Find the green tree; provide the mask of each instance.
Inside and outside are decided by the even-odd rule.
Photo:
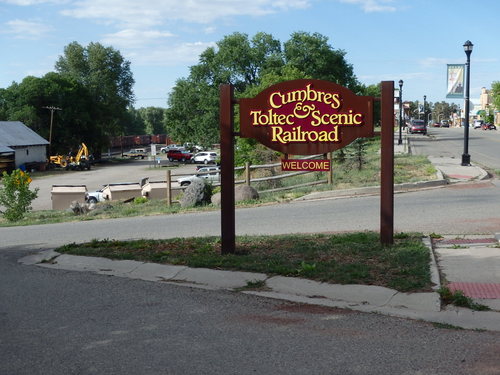
[[[145,125],[145,130],[146,134],[161,134],[165,133],[165,109],[160,107],[147,107],[145,108],[139,108],[138,112],[143,121]]]
[[[292,34],[290,40],[284,43],[284,53],[286,64],[293,66],[302,71],[311,78],[331,81],[348,88],[356,93],[360,93],[361,87],[353,72],[353,66],[345,60],[346,51],[340,50],[335,50],[328,42],[328,38],[318,33],[297,32]]]
[[[5,211],[0,211],[7,220],[12,222],[21,220],[30,209],[31,211],[31,204],[38,194],[38,187],[33,191],[29,189],[31,179],[29,175],[18,169],[13,171],[10,175],[4,171],[2,177],[2,187],[0,187],[0,205],[5,207]]]
[[[197,82],[190,79],[180,79],[177,82],[168,100],[168,107],[165,117],[165,127],[170,138],[182,143],[187,142],[198,143],[205,147],[219,142],[219,134],[218,130],[219,116],[218,108],[219,102],[218,88],[203,82]]]
[[[500,110],[500,81],[496,81],[492,83],[492,87],[491,91],[493,99],[493,103],[494,107],[498,110]]]
[[[371,96],[376,98],[380,98],[381,96],[381,84],[374,84],[367,86],[361,85],[360,90],[360,95]],[[374,120],[375,126],[380,126],[381,120],[381,105],[380,101],[375,101],[374,104]]]
[[[133,87],[134,81],[129,62],[123,58],[120,52],[111,47],[105,47],[99,43],[90,43],[86,48],[76,42],[72,42],[64,48],[64,54],[60,56],[55,65],[56,70],[64,76],[73,78],[83,85],[89,92],[93,101],[91,116],[100,131],[98,143],[102,148],[108,144],[108,137],[122,133],[123,122],[127,119],[127,109],[134,101]]]
[[[132,107],[128,109],[126,119],[123,123],[122,131],[122,135],[133,135],[146,134],[146,125],[144,120],[140,113],[140,109],[136,109]]]
[[[458,107],[457,105],[453,103],[451,104],[444,101],[440,101],[442,102],[437,102],[433,104],[432,111],[432,116],[433,120],[437,122],[443,120],[448,120],[451,118],[452,114],[457,112],[458,111]]]

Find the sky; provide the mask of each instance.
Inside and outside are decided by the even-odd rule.
[[[54,69],[55,62],[64,52],[64,47],[74,41],[84,46],[94,41],[115,48],[130,62],[134,79],[135,107],[166,107],[168,95],[177,80],[189,76],[189,66],[197,64],[200,53],[227,35],[237,32],[248,34],[250,38],[260,31],[271,34],[284,44],[293,32],[302,31],[321,34],[327,37],[331,47],[345,51],[347,62],[351,64],[359,81],[365,85],[376,84],[383,80],[403,81],[403,100],[422,101],[424,94],[430,102],[453,101],[446,98],[446,64],[462,64],[467,61],[462,45],[469,39],[474,45],[471,60],[470,98],[477,102],[482,87],[490,88],[493,81],[500,81],[500,51],[496,29],[500,7],[499,0],[478,0],[474,2],[463,0],[7,0],[0,0],[0,45],[2,49],[0,61],[0,88],[6,88],[14,82],[20,82],[28,75],[40,77]]]

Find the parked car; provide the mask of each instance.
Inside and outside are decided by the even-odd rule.
[[[160,148],[160,152],[162,153],[166,153],[170,150],[177,149],[182,149],[182,147],[176,144],[171,144]]]
[[[173,161],[179,161],[183,162],[187,161],[191,161],[193,154],[185,150],[173,149],[169,150],[168,149],[167,156],[168,160],[172,162]]]
[[[482,125],[483,127],[484,121],[482,120],[475,120],[473,124],[473,128],[476,129],[482,128]]]
[[[183,148],[189,150],[193,152],[199,152],[203,151],[203,147],[202,147],[198,145],[193,144],[189,142],[188,142],[184,144]]]
[[[107,200],[107,198],[103,193],[104,187],[100,189],[92,192],[87,192],[85,195],[85,202],[90,203],[95,203],[102,202]]]
[[[441,123],[437,122],[433,122],[435,123],[432,123],[432,127],[441,127]]]
[[[198,178],[203,179],[210,181],[220,181],[220,167],[204,167],[199,169],[195,175],[178,178],[177,182],[182,186],[186,186],[190,185],[192,181]]]
[[[441,120],[440,123],[440,127],[449,127],[449,121],[447,120]]]
[[[497,130],[496,126],[493,124],[489,123],[485,123],[480,127],[484,130]]]
[[[409,125],[408,128],[408,132],[412,134],[419,133],[426,135],[427,133],[427,128],[425,124],[424,120],[412,119],[414,120],[411,120]]]
[[[137,148],[135,149],[131,149],[130,151],[126,152],[123,153],[123,156],[126,157],[137,159],[138,158],[143,159],[148,156],[148,154],[144,148]]]
[[[193,162],[196,163],[204,163],[202,164],[216,163],[216,161],[218,157],[217,153],[213,152],[200,152],[196,154],[195,154],[193,158]]]

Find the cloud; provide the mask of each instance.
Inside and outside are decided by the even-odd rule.
[[[167,38],[173,37],[175,35],[167,31],[151,30],[124,29],[116,33],[104,35],[102,42],[106,44],[112,45],[116,47],[131,48],[140,48],[148,44]]]
[[[455,59],[438,58],[432,57],[428,57],[423,59],[422,59],[418,62],[421,66],[425,67],[442,66],[446,66],[444,65],[449,64],[462,63]]]
[[[0,0],[0,3],[4,3],[13,5],[24,6],[28,6],[42,4],[46,3],[53,4],[59,4],[67,2],[66,0]]]
[[[358,79],[363,82],[371,82],[392,81],[396,82],[400,80],[398,79],[403,79],[404,81],[417,79],[419,80],[424,79],[428,79],[430,76],[430,74],[426,72],[411,72],[407,73],[398,74],[395,78],[394,74],[388,73],[379,74],[375,75],[358,75]]]
[[[133,61],[134,65],[147,65],[168,66],[198,63],[199,55],[208,48],[216,45],[212,42],[209,43],[199,42],[194,43],[185,43],[144,50],[137,50],[127,55],[127,58]]]
[[[420,66],[428,68],[437,66],[442,67],[446,66],[448,64],[464,64],[466,61],[465,53],[462,58],[443,58],[429,57],[419,60],[418,62]],[[497,63],[499,59],[493,58],[480,58],[472,60],[475,63]]]
[[[53,30],[52,26],[38,22],[17,19],[6,22],[6,29],[3,31],[4,33],[13,34],[15,38],[22,39],[39,39],[45,35]]]
[[[358,5],[367,13],[374,12],[393,12],[398,9],[394,6],[390,5],[395,1],[393,0],[339,0],[343,3]]]
[[[166,21],[182,21],[203,24],[207,24],[222,18],[238,16],[261,16],[290,9],[305,8],[310,4],[311,0],[255,0],[251,1],[245,0],[191,0],[187,1],[171,0],[80,0],[62,11],[63,15],[79,18],[96,19],[105,20],[135,28],[140,26],[147,27],[160,24]]]

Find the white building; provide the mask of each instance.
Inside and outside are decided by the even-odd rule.
[[[24,166],[29,169],[41,167],[41,165],[45,166],[47,159],[47,145],[50,143],[20,121],[0,121],[0,150],[3,150],[5,154],[10,154],[14,153],[14,157],[15,169]]]

